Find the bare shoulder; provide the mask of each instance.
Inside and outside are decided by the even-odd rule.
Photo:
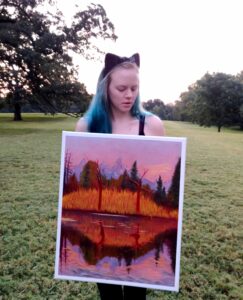
[[[87,122],[86,122],[85,118],[80,118],[76,124],[75,131],[83,132],[87,132],[88,130]]]
[[[145,135],[158,136],[163,136],[165,135],[165,131],[164,126],[162,120],[158,117],[154,115],[148,115],[150,116],[146,116],[145,123]]]

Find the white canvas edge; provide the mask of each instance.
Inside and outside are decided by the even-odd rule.
[[[186,151],[186,144],[187,138],[183,137],[157,136],[137,136],[133,135],[113,134],[90,133],[84,132],[62,131],[62,141],[61,154],[60,173],[59,192],[58,209],[57,232],[56,248],[55,261],[55,271],[54,278],[57,279],[68,280],[72,280],[84,282],[89,282],[113,284],[119,284],[123,285],[141,287],[160,290],[179,292],[180,262],[181,247],[182,227],[183,208],[184,192],[185,173]],[[177,241],[176,255],[175,278],[175,282],[174,286],[165,286],[161,285],[145,284],[137,282],[131,282],[115,280],[111,280],[96,278],[77,276],[71,276],[59,275],[58,271],[59,267],[60,236],[61,234],[61,221],[63,189],[63,171],[66,141],[66,136],[80,136],[89,137],[119,139],[139,139],[167,141],[176,142],[180,142],[182,146],[181,151],[181,160],[180,179],[179,210],[178,220]]]
[[[113,280],[104,279],[88,277],[84,277],[80,276],[81,277],[62,275],[58,275],[53,278],[57,279],[66,280],[71,280],[83,282],[103,283],[107,284],[122,285],[138,287],[167,291],[179,292],[178,291],[174,286],[152,285],[154,284],[145,284],[138,282],[125,281]]]
[[[180,185],[179,192],[180,190],[179,197],[179,212],[178,219],[177,240],[176,254],[175,283],[175,287],[176,291],[180,291],[179,290],[180,267],[181,247],[182,231],[183,211],[184,193],[185,176],[186,154],[186,138],[182,138],[181,160],[180,179]]]
[[[116,134],[93,133],[85,132],[64,131],[63,131],[62,132],[63,136],[75,136],[94,137],[100,138],[119,139],[129,139],[136,140],[134,139],[151,140],[171,141],[176,142],[186,142],[186,138],[184,137],[180,137],[160,136],[148,136],[136,135]]]
[[[66,135],[67,135],[63,130],[62,135],[61,153],[60,170],[59,190],[58,210],[57,229],[56,251],[55,258],[55,273],[54,278],[58,278],[59,260],[60,245],[61,225],[62,204],[63,190],[63,179],[64,173],[63,175],[64,163],[65,151],[66,139]]]

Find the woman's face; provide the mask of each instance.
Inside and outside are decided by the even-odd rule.
[[[110,82],[108,89],[108,94],[110,99],[110,103],[112,112],[116,112],[114,111],[125,113],[130,111],[138,95],[139,91],[139,79],[138,70],[135,68],[129,68],[119,67],[113,71],[111,75]]]

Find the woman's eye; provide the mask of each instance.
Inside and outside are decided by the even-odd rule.
[[[123,87],[119,88],[118,87],[118,91],[122,92],[125,91],[125,88]]]
[[[130,91],[135,92],[137,89],[137,87],[133,87],[129,88],[125,87],[119,87],[116,89],[120,92],[123,92],[127,89],[132,90]]]

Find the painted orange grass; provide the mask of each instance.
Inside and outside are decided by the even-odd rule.
[[[102,192],[102,201],[101,208],[100,212],[104,213],[125,214],[127,215],[132,214],[136,214],[136,198],[137,194],[129,191],[121,191],[105,189]],[[79,210],[85,210],[98,211],[98,191],[95,189],[79,189],[79,190],[63,196],[63,201],[62,206],[64,209]],[[156,205],[153,201],[141,194],[140,201],[140,215],[148,216],[152,217],[177,218],[178,216],[178,209],[170,209]]]

